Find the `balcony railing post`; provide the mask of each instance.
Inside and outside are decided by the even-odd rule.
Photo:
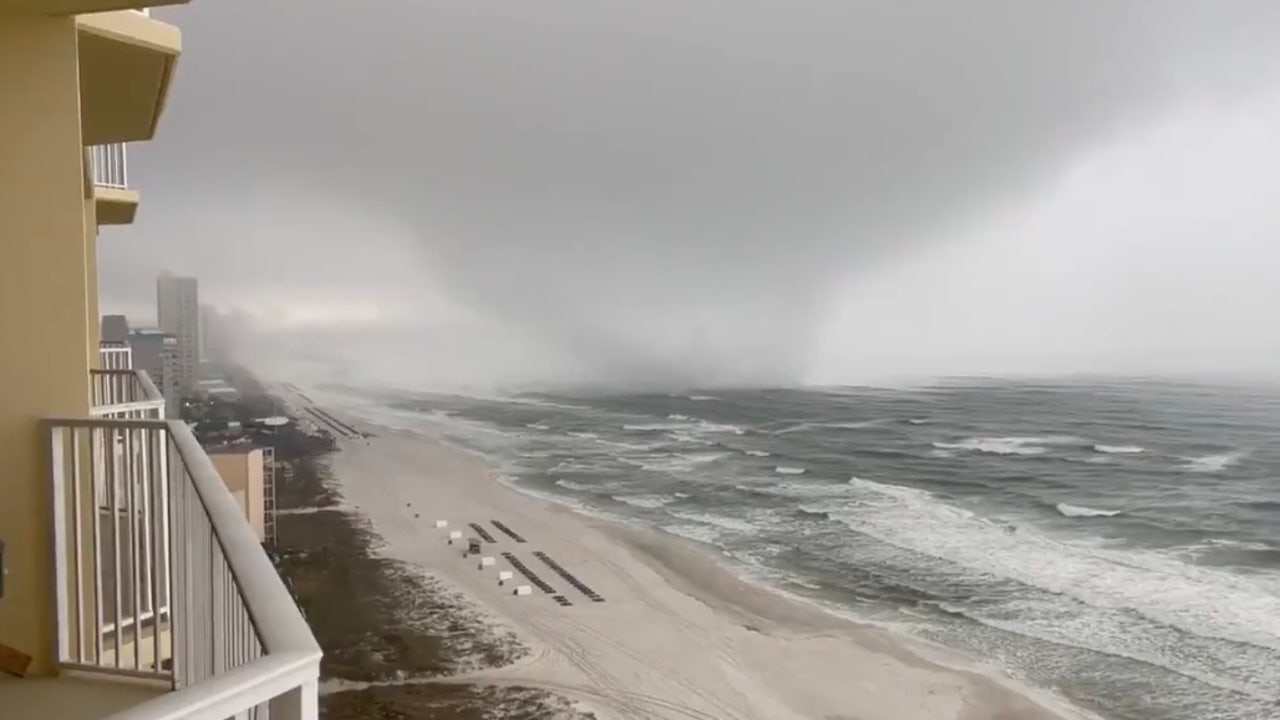
[[[66,525],[66,503],[65,430],[58,428],[49,436],[51,524],[54,558],[54,575],[55,658],[61,659],[68,656],[70,649],[68,622],[67,556],[66,535],[60,530]]]
[[[315,720],[318,716],[317,681],[307,681],[275,698],[269,702],[269,720]]]

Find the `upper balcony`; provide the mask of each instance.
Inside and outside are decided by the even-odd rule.
[[[190,0],[0,0],[0,13],[36,13],[52,15],[72,15],[113,11],[130,9],[145,13],[147,8],[167,5],[186,4]]]
[[[140,198],[139,193],[128,185],[126,145],[122,142],[89,147],[89,167],[92,179],[98,225],[131,224],[134,220]]]
[[[99,341],[99,367],[104,370],[133,370],[132,349],[128,344],[121,342]]]
[[[181,33],[176,27],[134,10],[118,10],[110,12],[93,12],[77,16],[81,110],[82,141],[87,146],[149,140],[154,135],[181,48]],[[117,2],[116,6],[135,7],[140,4]]]
[[[94,371],[91,417],[46,419],[45,424],[50,461],[49,490],[52,503],[53,566],[50,573],[55,590],[56,660],[61,673],[55,678],[0,679],[0,707],[14,709],[16,717],[47,717],[62,720],[180,720],[269,717],[273,720],[316,720],[320,649],[238,505],[185,423],[163,420],[163,399],[145,372],[125,369]]]

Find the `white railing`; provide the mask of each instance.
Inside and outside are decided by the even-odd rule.
[[[264,518],[264,543],[274,546],[276,542],[276,488],[278,463],[275,458],[275,447],[268,446],[263,448],[264,468],[263,496]]]
[[[144,370],[91,370],[91,416],[120,419],[164,419],[166,400]]]
[[[233,717],[278,720],[316,720],[319,647],[239,507],[187,426],[181,422],[150,419],[77,418],[48,420],[54,531],[58,660],[64,669],[107,675],[127,675],[162,680],[175,691],[111,716],[111,720],[209,720]]]
[[[92,167],[93,185],[98,186],[120,188],[128,188],[126,150],[124,143],[103,144],[90,147]]]
[[[131,347],[123,343],[104,341],[99,343],[99,357],[101,369],[106,370],[123,370],[132,369],[132,356]]]

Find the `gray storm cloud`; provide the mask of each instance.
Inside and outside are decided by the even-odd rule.
[[[972,219],[1035,197],[1076,157],[1190,107],[1231,106],[1280,78],[1280,2],[784,2],[651,0],[623,4],[570,0],[464,2],[275,0],[199,0],[167,14],[184,29],[185,52],[160,138],[133,151],[133,177],[146,197],[138,225],[103,240],[104,290],[121,304],[150,296],[151,276],[162,267],[197,274],[215,303],[272,313],[291,305],[335,308],[332,333],[313,327],[296,341],[359,364],[378,354],[382,375],[427,382],[455,374],[520,381],[792,382],[804,377],[840,283],[951,239]],[[333,342],[357,328],[361,342]],[[367,309],[341,318],[343,303]]]

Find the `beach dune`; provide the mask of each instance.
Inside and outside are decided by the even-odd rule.
[[[374,438],[341,440],[332,464],[345,501],[359,508],[385,542],[384,552],[458,588],[521,638],[533,652],[512,666],[481,670],[447,680],[542,688],[565,695],[601,718],[730,720],[849,719],[865,720],[1028,719],[1074,717],[1045,698],[970,664],[960,656],[839,617],[820,608],[742,581],[718,564],[711,550],[661,532],[613,524],[508,488],[496,480],[484,460],[417,433],[364,424]],[[531,595],[513,595],[513,585],[528,583],[517,570],[514,582],[498,583],[498,572],[514,570],[513,557],[572,604],[564,606],[536,587]],[[482,567],[475,556],[464,557],[468,539],[479,536],[469,523],[481,525],[496,542],[484,542],[483,555],[496,557],[496,565]],[[534,554],[544,553],[603,601],[594,601]],[[527,542],[519,543],[492,523],[496,519]],[[452,530],[462,530],[463,540],[447,541]],[[436,528],[436,520],[448,520],[448,528]]]

